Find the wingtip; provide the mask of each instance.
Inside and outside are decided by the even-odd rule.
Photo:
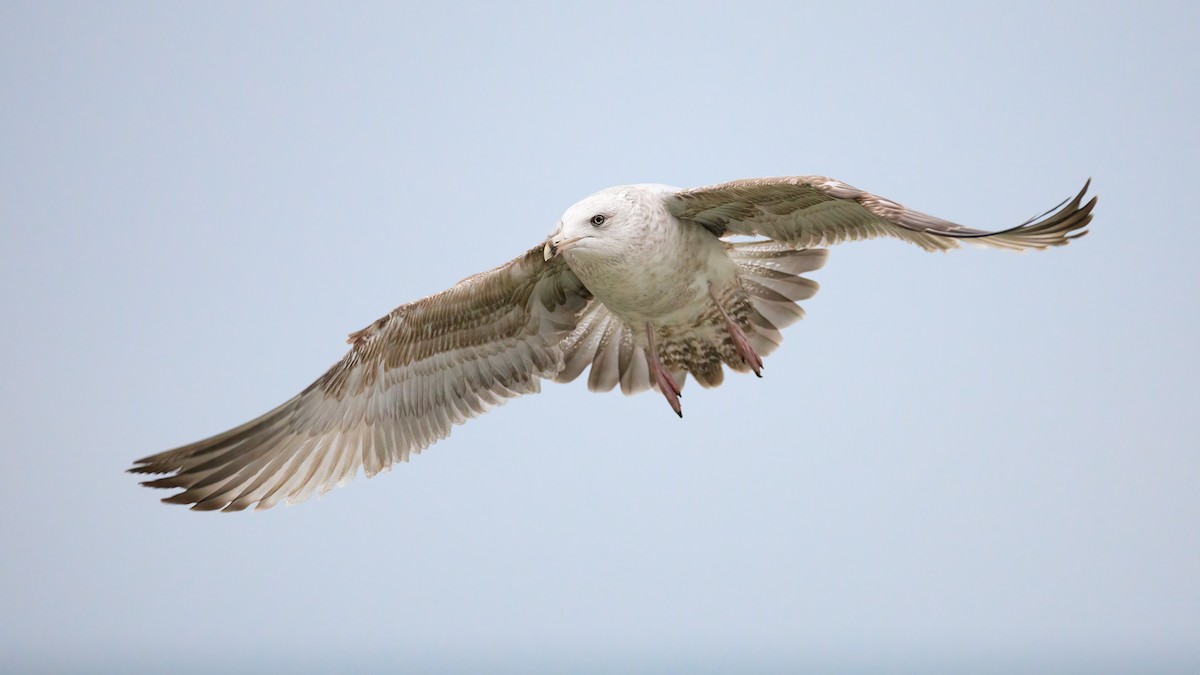
[[[1082,201],[1089,191],[1091,186],[1092,178],[1088,177],[1085,181],[1084,185],[1074,199],[1075,203],[1082,203]],[[1093,195],[1090,201],[1088,202],[1089,206],[1095,202],[1097,196]]]
[[[158,468],[151,464],[143,464],[139,463],[124,470],[124,473],[145,475],[148,474],[158,474],[167,473],[167,471]]]

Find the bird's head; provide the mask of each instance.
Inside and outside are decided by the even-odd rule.
[[[560,254],[569,262],[573,260],[593,260],[622,255],[629,245],[634,245],[639,237],[644,218],[639,216],[642,211],[639,207],[643,196],[636,189],[626,186],[605,189],[586,198],[567,209],[560,220],[559,226],[550,236],[544,248],[544,256],[547,261]]]

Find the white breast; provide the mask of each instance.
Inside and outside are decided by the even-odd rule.
[[[639,327],[647,321],[657,324],[686,323],[699,314],[710,302],[709,283],[724,289],[736,276],[736,268],[719,239],[706,229],[680,222],[671,215],[646,224],[642,236],[625,248],[623,255],[602,261],[567,258],[569,264],[596,298],[631,326]]]

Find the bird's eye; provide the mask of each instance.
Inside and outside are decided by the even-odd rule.
[[[595,214],[590,220],[591,224],[598,227],[604,224],[605,220],[605,216],[601,214]]]

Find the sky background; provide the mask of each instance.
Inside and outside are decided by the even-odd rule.
[[[5,508],[0,509],[0,661],[8,672],[433,672],[1095,672],[1200,672],[1200,283],[1196,202],[1200,146],[1200,10],[1195,3],[574,4],[570,5],[0,2],[0,416]],[[291,508],[223,516],[163,505],[124,470],[133,459],[212,435],[258,415],[302,389],[345,351],[344,336],[390,310],[539,245],[567,205],[606,185],[647,181],[693,187],[747,176],[825,174],[939,216],[989,229],[1013,225],[1075,193],[1089,175],[1100,198],[1091,235],[1063,249],[1021,255],[973,248],[936,256],[894,240],[838,246],[816,278],[823,287],[766,365],[765,378],[731,377],[717,390],[688,386],[682,422],[654,395],[589,394],[584,384],[550,385],[472,422],[397,470]]]

